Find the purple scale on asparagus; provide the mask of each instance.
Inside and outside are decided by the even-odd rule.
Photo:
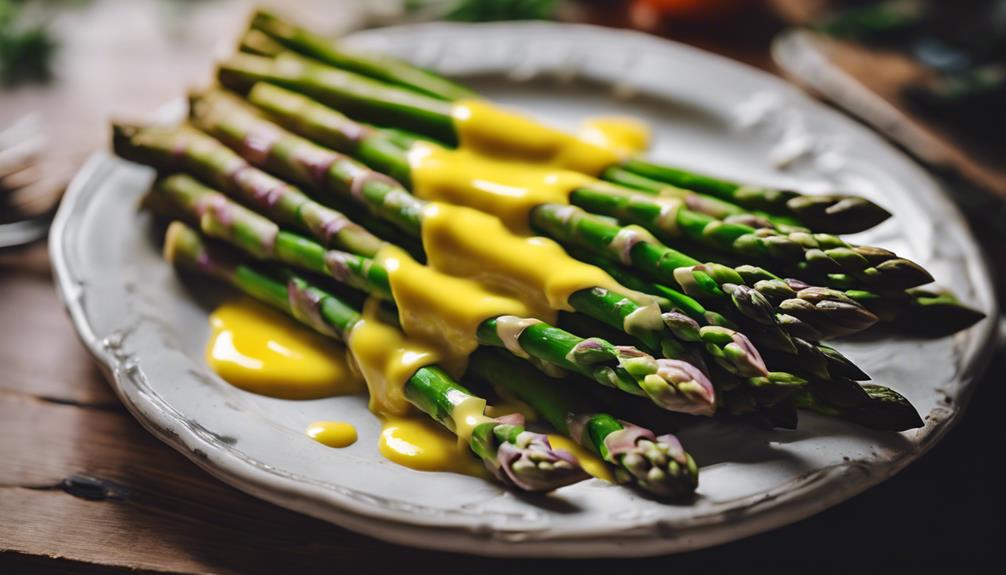
[[[326,268],[335,280],[345,283],[351,274],[347,261],[349,255],[344,252],[332,251],[328,251],[325,255],[325,264]]]
[[[340,155],[336,154],[318,148],[302,146],[297,148],[294,154],[294,161],[305,170],[310,180],[318,185],[323,185],[329,171],[336,162],[341,159]]]
[[[643,428],[622,420],[618,421],[623,427],[623,429],[610,433],[604,440],[604,444],[608,451],[612,462],[617,461],[617,456],[622,455],[636,448],[636,444],[639,439],[644,438],[653,441],[656,439],[655,434],[648,429]]]
[[[289,280],[288,285],[288,297],[291,313],[296,319],[308,325],[321,333],[335,337],[339,335],[323,318],[320,311],[321,296],[312,290],[305,288],[294,280]]]
[[[518,446],[507,442],[499,444],[495,469],[490,469],[500,480],[528,491],[540,491],[551,488],[555,480],[548,474],[535,473],[528,471],[544,464],[553,467],[558,464],[568,466],[571,470],[578,468],[579,464],[572,455],[563,450],[554,450],[545,435],[524,430],[518,437]],[[571,474],[571,477],[580,478],[580,474]]]
[[[351,224],[349,218],[336,216],[331,218],[322,225],[320,230],[327,243],[331,243],[334,237]]]
[[[756,369],[766,374],[768,370],[760,353],[747,336],[742,333],[734,331],[731,336],[734,345],[738,346]]]
[[[350,192],[354,198],[365,201],[362,194],[365,186],[369,183],[374,182],[383,183],[396,188],[401,185],[390,177],[378,172],[371,171],[367,171],[354,178],[350,188]]]
[[[258,163],[263,162],[269,157],[273,147],[278,139],[278,134],[274,132],[251,131],[243,140],[241,146],[241,154],[249,159],[253,163]]]

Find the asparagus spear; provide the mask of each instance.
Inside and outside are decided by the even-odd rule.
[[[868,380],[869,376],[838,351],[820,342],[814,342],[795,336],[789,338],[788,342],[794,345],[796,352],[792,354],[777,352],[778,344],[770,334],[749,325],[743,329],[756,344],[764,349],[768,365],[819,378],[838,376],[858,380]],[[716,312],[705,308],[702,304],[683,293],[665,285],[650,281],[611,261],[601,260],[596,263],[623,285],[636,290],[660,296],[661,309],[677,308],[701,325],[712,325],[741,329],[738,325]],[[571,250],[574,256],[584,258],[577,250]]]
[[[120,157],[168,170],[176,170],[185,167],[211,183],[236,195],[244,202],[270,211],[277,220],[304,230],[326,245],[342,247],[356,253],[373,255],[380,249],[384,242],[366,230],[351,222],[342,214],[313,201],[296,188],[252,166],[246,161],[201,132],[185,126],[139,127],[122,124],[113,124],[113,148]]]
[[[168,229],[164,247],[165,258],[179,267],[204,274],[227,283],[251,296],[288,314],[322,334],[346,340],[360,320],[359,311],[294,274],[282,281],[243,262],[237,256],[221,246],[209,245],[192,229],[176,221]],[[546,436],[525,430],[520,419],[481,417],[468,440],[469,447],[502,483],[527,491],[549,491],[585,479],[586,475],[574,457],[565,451],[552,449]],[[453,417],[455,407],[466,401],[477,398],[436,365],[419,368],[407,382],[403,392],[410,403],[452,431],[460,427]]]
[[[617,225],[574,206],[548,205],[538,206],[531,214],[533,227],[562,243],[574,245],[590,252],[597,257],[606,257],[634,267],[657,281],[679,288],[687,294],[716,307],[722,312],[729,312],[731,305],[744,316],[764,326],[787,325],[777,318],[777,313],[786,315],[807,325],[823,337],[852,334],[870,327],[879,319],[857,302],[838,290],[796,284],[802,289],[790,291],[791,297],[774,302],[765,294],[775,295],[776,282],[791,285],[774,276],[770,283],[759,281],[749,287],[739,270],[715,263],[703,263],[660,243],[645,231]],[[801,326],[797,329],[805,333],[806,328]]]
[[[656,359],[631,347],[615,346],[600,338],[583,339],[539,320],[503,316],[486,319],[479,327],[476,334],[480,344],[507,348],[513,353],[578,373],[599,383],[647,398],[666,409],[710,416],[715,408],[715,396],[711,384],[703,373],[686,362],[662,358]],[[187,175],[173,175],[162,180],[155,189],[153,198],[198,225],[205,235],[223,240],[261,259],[271,259],[324,275],[388,301],[394,301],[387,271],[378,262],[362,256],[331,250],[298,235],[281,230],[276,224],[228,199],[222,194],[204,186]],[[515,325],[521,328],[513,343],[503,332]]]
[[[624,222],[640,225],[667,243],[682,238],[719,252],[773,268],[782,273],[819,281],[827,285],[839,284],[842,289],[865,287],[884,290],[902,290],[934,281],[932,276],[919,265],[881,248],[853,245],[834,235],[801,231],[783,232],[770,225],[756,228],[739,221],[723,221],[705,213],[691,210],[683,200],[662,201],[647,195],[605,187],[597,189],[586,187],[575,191],[570,198],[572,203],[590,212],[615,217]]]
[[[706,214],[715,218],[735,223],[743,223],[755,228],[774,227],[795,231],[802,228],[802,224],[795,218],[773,214],[758,210],[747,209],[715,197],[648,178],[617,166],[611,166],[603,172],[602,179],[649,195],[682,200],[689,209]]]
[[[795,399],[797,406],[825,415],[844,418],[874,429],[894,431],[903,431],[924,426],[924,422],[916,410],[907,399],[892,389],[874,384],[865,384],[854,388],[846,386],[845,390],[854,389],[852,396],[841,401],[829,401],[827,394],[812,390],[797,391]]]
[[[292,53],[285,52],[273,58],[237,53],[219,64],[218,78],[223,85],[244,91],[260,78],[291,88],[345,109],[364,119],[411,129],[445,142],[456,143],[457,139],[451,119],[452,103],[406,90],[351,72],[323,65]]]
[[[657,164],[641,158],[633,158],[624,162],[620,167],[628,171],[651,179],[694,190],[752,210],[758,210],[794,218],[804,226],[825,233],[853,233],[867,230],[889,218],[891,213],[865,198],[845,194],[807,195],[795,191],[742,184],[679,168]]]
[[[355,51],[344,46],[338,40],[321,37],[294,26],[263,10],[259,10],[254,14],[249,27],[263,33],[281,45],[317,59],[335,67],[348,70],[410,89],[425,95],[449,101],[458,99],[474,97],[474,93],[467,89],[438,75],[384,55],[370,52]]]
[[[641,158],[630,158],[617,167],[627,172],[703,193],[751,210],[757,210],[794,218],[806,226],[825,233],[852,233],[868,229],[890,217],[888,212],[867,199],[848,195],[805,195],[795,191],[740,184],[679,168],[654,163]],[[288,47],[323,62],[326,66],[298,59],[287,54],[277,54],[278,70],[266,71],[267,65],[255,56],[238,55],[223,64],[227,77],[223,82],[246,82],[245,72],[253,71],[270,75],[269,80],[313,95],[329,103],[368,100],[375,109],[384,106],[384,100],[395,101],[391,93],[379,94],[366,90],[367,80],[379,76],[361,67],[348,67],[340,63],[340,51],[333,44],[303,29],[286,24],[283,29],[297,31],[284,37],[272,36]],[[451,143],[456,141],[451,114],[434,98],[428,98],[427,106],[420,100],[411,101],[409,106],[424,113],[422,118],[417,117],[414,126],[430,135]],[[326,74],[325,70],[331,66],[360,72],[353,76]],[[436,99],[455,100],[469,96],[458,96],[445,92],[436,92]],[[322,54],[310,47],[317,44],[329,44],[329,50]],[[412,83],[411,88],[425,94],[431,93]],[[379,69],[382,65],[374,60],[370,65]],[[291,35],[296,35],[300,41],[291,41]],[[257,28],[269,35],[271,30]],[[404,68],[410,65],[399,62]]]
[[[644,489],[662,497],[679,497],[693,493],[698,483],[698,469],[692,457],[685,451],[677,437],[669,434],[658,436],[648,429],[617,419],[611,415],[593,409],[578,391],[566,382],[549,379],[529,366],[495,350],[480,349],[470,358],[469,373],[495,386],[512,392],[535,409],[558,431],[595,453],[612,467],[618,481],[635,483]]]
[[[247,110],[233,98],[221,95],[209,95],[193,105],[194,121],[232,147],[240,148],[249,137],[275,143],[271,147],[275,152],[259,161],[287,175],[325,190],[345,194],[345,187],[322,173],[308,173],[296,167],[296,161],[291,161],[289,149],[297,149],[300,155],[318,158],[334,158],[340,155],[287,132]],[[789,314],[813,325],[822,334],[831,335],[850,333],[869,326],[876,318],[837,291],[813,288],[804,290],[788,305],[799,310],[798,314]],[[775,310],[769,301],[757,295],[757,288],[748,288],[737,273],[727,273],[727,268],[719,265],[715,276],[702,268],[690,270],[699,280],[689,284],[695,292],[718,301],[765,324],[774,325]],[[418,229],[424,201],[408,196],[403,187],[391,192],[384,190],[371,194],[366,192],[349,194],[356,200],[363,202],[379,215],[414,233]],[[576,228],[584,219],[569,219],[573,229],[541,225],[542,221],[555,220],[550,216],[569,207],[548,204],[537,207],[532,214],[532,226],[561,243],[574,243],[578,235]],[[642,237],[636,230],[612,225],[614,232],[607,242],[614,248],[633,247],[633,243]],[[700,262],[661,246],[668,253],[676,254],[674,259],[665,256],[664,267],[674,264],[674,268],[697,266]],[[851,318],[856,311],[861,314],[857,324]],[[811,307],[804,305],[804,297],[814,301]],[[644,265],[649,262],[641,261],[635,265]]]
[[[794,338],[800,351],[799,355],[780,354],[769,349],[765,355],[767,365],[784,368],[806,377],[806,381],[792,387],[781,385],[763,388],[753,387],[740,387],[724,379],[724,374],[713,371],[710,376],[717,389],[721,405],[717,412],[738,416],[759,426],[795,428],[796,424],[791,408],[807,409],[829,416],[842,418],[876,429],[900,431],[920,426],[921,421],[916,411],[907,400],[889,388],[873,384],[858,384],[856,380],[867,380],[868,376],[836,350],[820,343],[813,344]],[[627,285],[638,285],[638,290],[658,289],[674,291],[655,283],[646,288],[646,281],[636,278],[630,273],[628,277],[616,276]],[[579,326],[589,321],[581,316],[568,316],[560,322]],[[706,321],[730,323],[714,312],[706,311]],[[595,333],[604,333],[596,327],[583,327]]]

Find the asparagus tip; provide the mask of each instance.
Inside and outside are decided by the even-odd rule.
[[[693,494],[698,484],[698,468],[693,458],[683,448],[680,441],[676,436],[668,434],[656,437],[649,430],[637,429],[623,422],[627,427],[623,430],[612,434],[604,441],[610,452],[619,463],[621,469],[628,473],[631,480],[650,493],[667,498],[676,498]],[[623,440],[632,439],[631,443]]]
[[[198,239],[193,230],[182,222],[178,221],[173,221],[169,225],[166,231],[163,249],[163,258],[171,264],[175,264],[181,261],[183,253],[188,251]]]
[[[869,397],[869,401],[862,405],[850,409],[849,418],[869,427],[877,429],[896,431],[903,431],[924,426],[924,422],[915,408],[905,397],[892,389],[883,386],[865,383],[862,387]]]
[[[845,195],[801,195],[788,200],[786,205],[804,225],[822,233],[854,233],[867,230],[886,220],[891,216],[890,212],[869,200],[860,197]]]
[[[520,425],[511,424],[508,418],[500,418],[475,433],[472,438],[473,442],[481,444],[473,447],[477,453],[490,453],[495,455],[483,458],[488,469],[503,483],[531,492],[546,492],[590,478],[572,454],[564,450],[552,448],[547,436],[526,430]]]
[[[914,300],[907,313],[902,314],[895,322],[898,326],[918,335],[929,337],[943,337],[971,327],[986,317],[985,313],[962,304],[949,292],[918,289],[909,291]]]
[[[674,359],[662,358],[656,360],[657,372],[643,378],[642,386],[654,402],[668,410],[698,415],[712,416],[716,408],[716,395],[712,383],[702,371],[688,362]]]

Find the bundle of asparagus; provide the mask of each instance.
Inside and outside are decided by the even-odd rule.
[[[470,343],[467,377],[519,396],[554,428],[600,456],[621,480],[662,496],[680,496],[696,489],[698,468],[677,439],[615,418],[624,406],[617,400],[590,401],[590,382],[644,398],[671,412],[741,418],[774,427],[794,427],[799,407],[881,429],[902,430],[923,425],[915,409],[893,389],[863,382],[870,377],[822,339],[863,331],[878,322],[917,319],[959,330],[983,317],[945,294],[918,288],[933,279],[922,267],[881,248],[853,245],[834,235],[869,228],[890,215],[869,201],[849,196],[814,196],[737,184],[628,156],[600,170],[601,179],[579,176],[563,201],[536,203],[516,223],[538,234],[533,253],[565,258],[567,267],[594,279],[549,305],[564,312],[559,326],[506,305],[480,319]],[[368,305],[410,334],[410,302],[398,291],[392,274],[400,263],[461,292],[479,281],[513,286],[513,278],[499,277],[499,260],[530,244],[490,215],[417,197],[414,153],[460,143],[453,116],[456,101],[474,96],[470,91],[436,75],[386,57],[357,53],[261,12],[240,44],[243,51],[220,64],[218,80],[233,92],[214,90],[192,96],[187,126],[114,126],[114,147],[119,156],[155,167],[162,173],[146,204],[171,220],[164,253],[180,267],[215,277],[289,314],[316,331],[349,342],[361,312],[323,286],[329,280],[370,296]],[[491,418],[481,414],[486,403],[433,364],[416,369],[403,388],[408,402],[459,435],[503,483],[525,490],[551,490],[586,477],[575,459],[513,417]],[[443,218],[467,218],[501,244],[452,243],[485,267],[472,277],[453,277],[428,242]],[[534,261],[506,263],[520,281],[542,276]],[[714,254],[704,263],[682,250]],[[380,122],[385,128],[364,124],[355,118]]]

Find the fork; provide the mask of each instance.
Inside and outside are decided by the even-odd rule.
[[[40,156],[46,144],[39,118],[35,115],[27,115],[0,131],[0,249],[31,243],[46,236],[57,204],[56,199],[62,190],[62,184],[44,176],[40,166]]]

